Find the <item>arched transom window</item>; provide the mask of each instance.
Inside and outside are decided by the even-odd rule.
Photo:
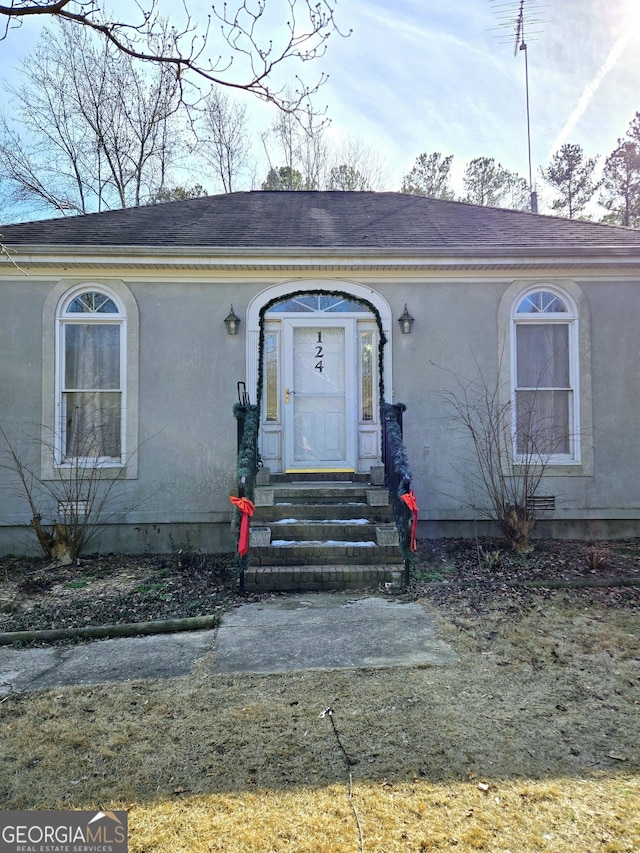
[[[124,394],[125,313],[115,296],[102,289],[88,287],[72,291],[61,301],[57,318],[57,382],[56,405],[57,412],[56,457],[59,464],[83,459],[88,464],[121,464],[124,452],[123,429],[125,405]]]
[[[312,312],[335,313],[362,313],[368,310],[359,302],[331,294],[312,293],[310,294],[299,294],[289,299],[279,302],[269,309],[269,313],[308,313]]]
[[[512,390],[515,407],[515,460],[542,458],[551,462],[579,462],[577,326],[576,311],[570,298],[556,288],[540,287],[520,295],[515,302],[512,317]]]

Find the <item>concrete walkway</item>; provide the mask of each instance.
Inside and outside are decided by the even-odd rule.
[[[0,647],[0,695],[62,685],[101,683],[111,681],[167,678],[188,674],[199,660],[204,670],[219,673],[245,672],[258,673],[280,673],[300,670],[438,665],[455,663],[456,657],[451,648],[436,638],[432,621],[421,605],[388,598],[331,593],[286,594],[257,603],[244,604],[224,615],[219,629],[152,636],[96,641],[79,645],[20,649]]]
[[[275,673],[313,669],[368,668],[454,663],[456,658],[451,648],[435,637],[433,622],[421,605],[414,603],[401,603],[393,599],[333,593],[289,594],[288,595],[241,607],[225,616],[216,641],[214,671],[219,672]]]

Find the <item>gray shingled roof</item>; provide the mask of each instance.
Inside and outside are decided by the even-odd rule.
[[[366,248],[382,250],[397,249],[432,252],[468,253],[494,251],[502,253],[513,249],[548,252],[605,250],[624,255],[640,253],[640,231],[585,222],[394,193],[354,192],[242,192],[93,214],[10,225],[0,228],[0,238],[6,246],[129,247],[209,247],[213,249]]]

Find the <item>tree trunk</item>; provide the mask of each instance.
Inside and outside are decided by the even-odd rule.
[[[534,520],[524,507],[514,507],[508,512],[503,524],[503,531],[512,549],[519,554],[526,554],[532,552],[532,547],[530,543],[530,535],[534,526]]]
[[[47,555],[59,565],[71,565],[77,558],[82,535],[82,531],[78,530],[72,533],[67,525],[58,523],[54,524],[51,532],[46,529],[42,523],[40,516],[36,515],[31,519],[39,543]]]

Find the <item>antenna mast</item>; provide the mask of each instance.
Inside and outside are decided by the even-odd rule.
[[[524,4],[525,0],[520,0],[520,5],[516,27],[516,34],[514,48],[514,58],[519,51],[524,51],[525,63],[525,83],[527,126],[528,158],[529,182],[531,212],[538,213],[537,194],[533,189],[532,170],[531,141],[530,118],[529,87],[528,64],[528,53],[524,29]]]
[[[513,14],[516,13],[515,28],[514,58],[520,51],[524,52],[525,66],[525,85],[527,128],[528,160],[530,207],[532,212],[538,213],[537,194],[533,187],[532,157],[531,150],[531,134],[529,88],[528,59],[528,48],[525,36],[525,0],[518,0],[517,7],[508,2],[503,2],[499,1],[494,7],[500,18],[500,26],[494,29],[512,28],[513,24]],[[549,6],[541,6],[537,0],[529,0],[536,11]],[[542,21],[537,18],[532,22],[539,25]],[[494,4],[497,0],[489,0]]]

